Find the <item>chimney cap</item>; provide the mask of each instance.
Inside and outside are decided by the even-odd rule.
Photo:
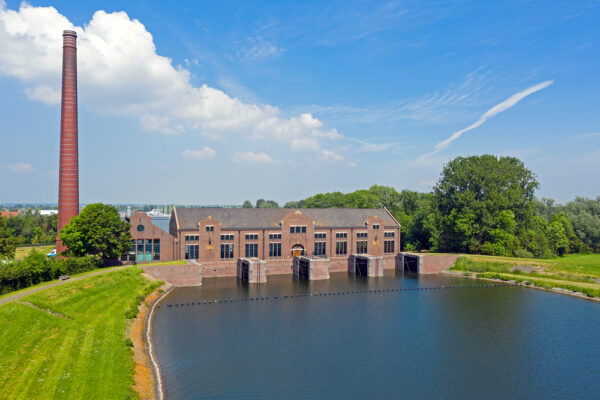
[[[63,32],[63,36],[71,36],[76,38],[77,36],[76,32],[71,30],[64,30]]]

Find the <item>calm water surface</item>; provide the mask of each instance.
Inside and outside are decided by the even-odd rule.
[[[472,280],[447,276],[404,277],[388,271],[384,278],[357,278],[344,273],[332,274],[332,280],[313,282],[296,281],[290,276],[269,276],[269,283],[261,285],[243,285],[234,278],[205,279],[201,288],[179,288],[172,291],[155,310],[153,322],[153,339],[167,399],[396,399],[400,398],[513,399],[600,399],[600,304],[580,299],[531,289],[508,287],[428,290],[299,297],[274,300],[273,296],[328,292],[428,287],[432,286],[474,284]],[[270,300],[200,305],[190,305],[198,300],[237,299],[259,296]],[[170,303],[191,303],[182,307],[166,307]]]

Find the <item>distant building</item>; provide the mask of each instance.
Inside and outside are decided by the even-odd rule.
[[[152,218],[141,211],[131,217],[132,248],[129,254],[123,256],[123,261],[180,260],[194,260],[203,266],[203,276],[235,276],[238,258],[256,258],[267,261],[267,274],[290,273],[294,256],[307,255],[330,258],[332,271],[343,271],[348,269],[348,258],[353,254],[364,254],[383,257],[384,267],[392,269],[395,265],[395,257],[400,248],[400,225],[386,209],[305,209],[215,208],[192,207],[188,208],[174,208],[169,220],[168,234],[164,225],[164,217]]]
[[[47,216],[54,215],[58,214],[58,210],[39,210],[39,214],[43,216]]]
[[[19,211],[2,211],[0,212],[2,217],[9,218],[16,216],[19,214]]]

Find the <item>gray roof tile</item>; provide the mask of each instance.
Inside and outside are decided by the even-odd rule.
[[[385,226],[398,226],[397,222],[393,219],[385,209],[353,209],[327,208],[313,209],[257,208],[220,208],[183,207],[175,209],[181,229],[195,229],[200,221],[210,216],[222,223],[222,228],[279,228],[279,223],[287,214],[299,211],[315,221],[315,227],[331,227],[340,228],[364,226],[364,222],[368,217],[377,216],[384,220]]]

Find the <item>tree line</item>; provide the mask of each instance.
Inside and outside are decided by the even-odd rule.
[[[522,161],[513,157],[499,157],[492,155],[457,157],[444,166],[439,179],[431,192],[423,193],[407,190],[398,191],[392,187],[376,185],[349,193],[336,192],[320,193],[302,200],[285,203],[285,208],[327,208],[331,207],[368,208],[386,207],[401,225],[403,250],[421,250],[525,257],[548,258],[569,253],[600,252],[600,195],[595,200],[579,197],[565,204],[558,204],[552,199],[537,199],[534,194],[539,185],[534,173],[525,167]],[[261,199],[256,203],[256,207],[278,207],[277,202]],[[243,207],[253,207],[251,201],[246,201]]]

